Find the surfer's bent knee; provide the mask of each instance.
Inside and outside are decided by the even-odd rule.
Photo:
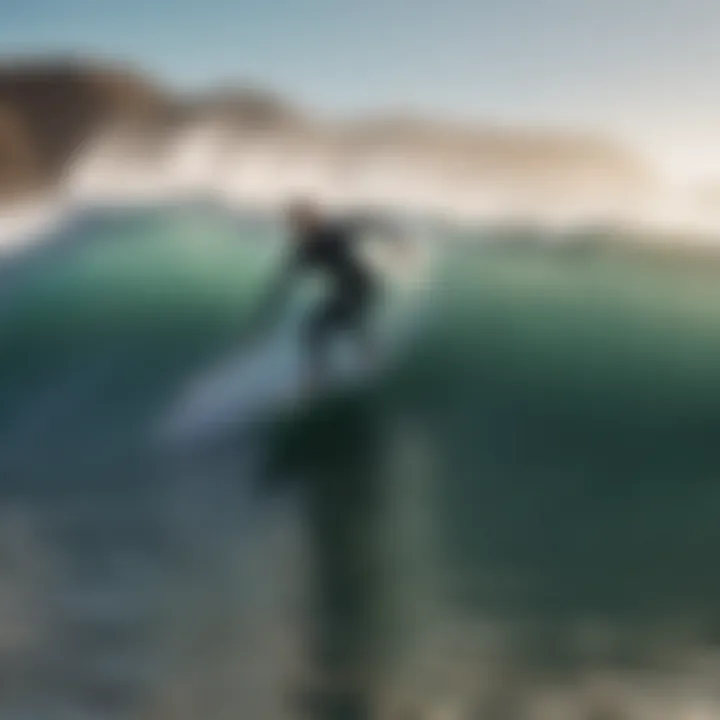
[[[339,296],[322,305],[310,315],[305,324],[303,332],[303,343],[311,354],[317,355],[334,335],[347,332],[364,336],[366,332],[372,303],[370,297],[360,296]]]

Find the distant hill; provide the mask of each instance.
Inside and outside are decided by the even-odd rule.
[[[68,163],[87,141],[109,126],[144,128],[151,144],[197,122],[210,121],[245,138],[258,133],[296,157],[319,156],[345,170],[367,165],[370,157],[382,164],[394,163],[398,183],[423,177],[433,187],[459,188],[472,199],[476,195],[495,195],[512,205],[518,198],[530,208],[572,197],[581,203],[592,197],[627,196],[645,192],[654,182],[653,174],[636,156],[607,139],[559,131],[540,131],[454,124],[411,117],[389,116],[340,121],[319,118],[300,110],[281,97],[259,89],[220,88],[190,97],[173,96],[149,79],[126,68],[84,61],[53,59],[0,65],[0,197],[12,197],[59,182]]]
[[[300,111],[282,98],[268,91],[252,88],[230,88],[217,88],[184,100],[182,107],[185,117],[209,118],[230,123],[239,129],[271,131],[288,131],[304,126],[308,121]]]

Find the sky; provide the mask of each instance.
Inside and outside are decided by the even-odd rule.
[[[720,65],[720,0],[122,0],[0,0],[0,52],[4,56],[71,52],[129,61],[172,86],[190,89],[241,81],[281,92],[304,105],[328,113],[372,112],[379,109],[414,110],[429,115],[521,126],[568,128],[612,133],[658,160],[667,171],[687,181],[720,179],[720,85],[716,72]]]

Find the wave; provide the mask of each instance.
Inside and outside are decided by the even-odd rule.
[[[13,253],[32,244],[40,242],[50,234],[57,230],[62,220],[70,214],[69,207],[57,198],[46,197],[37,199],[5,204],[0,206],[0,256]]]
[[[0,658],[23,668],[22,687],[0,698],[3,716],[54,717],[64,701],[69,714],[135,716],[285,718],[320,685],[318,695],[343,695],[345,674],[356,679],[379,716],[560,718],[577,716],[662,717],[717,717],[715,644],[719,588],[712,582],[717,534],[717,410],[715,396],[720,356],[718,287],[712,270],[618,257],[455,246],[433,286],[431,318],[419,313],[423,332],[373,404],[348,403],[277,429],[261,448],[295,491],[258,496],[254,462],[234,444],[194,457],[148,450],[134,435],[160,414],[180,383],[229,348],[273,254],[266,242],[231,243],[231,227],[175,211],[124,217],[119,233],[93,229],[85,248],[22,291],[37,304],[33,314],[18,299],[16,316],[3,318],[3,332],[19,327],[3,349],[3,398],[35,358],[48,367],[40,379],[27,377],[3,437],[0,549],[8,572],[0,586]],[[336,642],[347,644],[348,661],[324,673],[313,653]],[[64,355],[74,328],[77,356],[73,366]],[[28,518],[8,503],[23,498]],[[22,352],[12,368],[10,352]]]
[[[588,192],[547,192],[532,183],[515,187],[507,179],[485,172],[481,178],[454,180],[438,165],[390,150],[347,159],[346,152],[322,143],[306,145],[277,136],[249,138],[216,123],[200,122],[189,127],[155,136],[129,131],[107,132],[86,143],[70,165],[58,190],[21,202],[7,203],[0,207],[0,257],[43,242],[74,217],[187,203],[207,202],[240,215],[276,213],[291,197],[313,196],[334,212],[371,209],[450,229],[470,230],[475,241],[506,238],[508,229],[551,244],[587,243],[588,235],[618,236],[624,233],[635,242],[698,247],[716,246],[720,222],[720,211],[710,203],[700,201],[693,189],[656,185],[639,193],[605,187]]]

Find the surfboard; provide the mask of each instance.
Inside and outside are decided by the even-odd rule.
[[[420,307],[418,297],[430,265],[430,257],[425,243],[415,236],[412,240],[412,250],[396,262],[381,241],[370,238],[362,245],[372,266],[388,280],[389,291],[386,303],[377,320],[378,357],[369,365],[351,344],[340,338],[328,363],[327,372],[321,383],[309,391],[299,337],[300,327],[310,299],[295,304],[279,324],[255,346],[240,349],[189,382],[160,423],[159,436],[163,441],[184,442],[214,437],[225,431],[240,432],[264,419],[299,410],[315,400],[336,393],[361,389],[389,368],[403,346],[416,328]]]

